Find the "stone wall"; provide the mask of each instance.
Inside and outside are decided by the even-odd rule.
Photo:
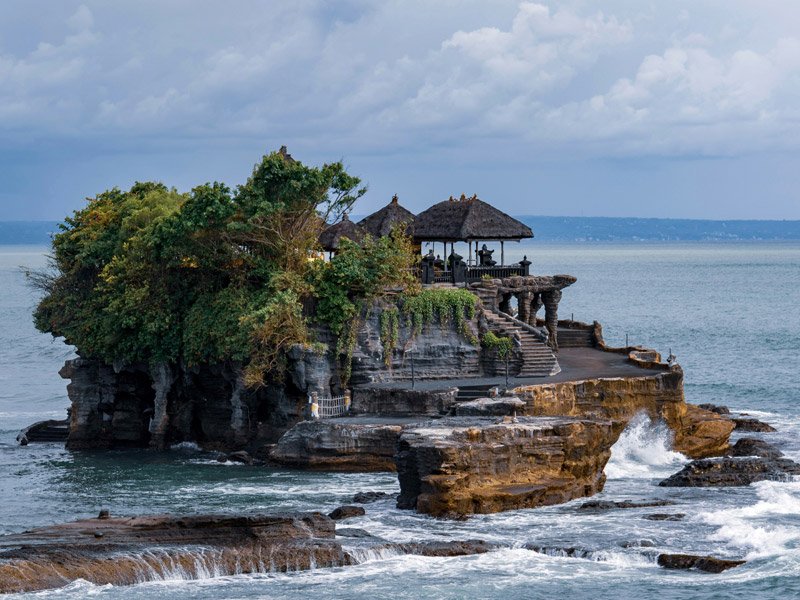
[[[424,326],[421,332],[412,338],[412,330],[401,315],[397,347],[393,349],[390,358],[387,362],[380,334],[380,321],[381,305],[375,304],[359,330],[357,345],[353,357],[351,384],[357,386],[371,383],[402,380],[407,381],[412,379],[412,362],[415,377],[420,379],[446,379],[474,377],[481,373],[480,359],[482,347],[471,343],[451,325],[442,326],[437,322]],[[477,317],[467,324],[475,339],[479,339]]]
[[[446,388],[439,390],[420,390],[373,386],[353,389],[351,413],[356,414],[368,414],[395,417],[412,416],[422,417],[443,415],[449,413],[451,408],[455,403],[458,388]]]

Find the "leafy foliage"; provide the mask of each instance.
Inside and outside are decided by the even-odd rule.
[[[498,356],[501,360],[505,360],[510,357],[514,346],[513,341],[510,337],[498,336],[494,333],[488,330],[483,336],[481,341],[483,346],[491,350],[495,350]]]
[[[458,331],[473,343],[477,345],[477,341],[467,327],[467,321],[473,319],[476,313],[476,296],[467,290],[460,288],[428,288],[415,295],[406,295],[403,300],[402,307],[403,314],[410,318],[413,334],[418,334],[424,326],[432,323],[437,320],[443,328],[450,323],[454,323]]]
[[[365,192],[358,179],[347,174],[339,162],[311,168],[289,157],[283,149],[263,157],[246,183],[234,192],[221,183],[199,185],[189,193],[180,193],[159,183],[137,183],[127,192],[115,188],[89,199],[86,206],[65,219],[53,241],[52,273],[31,273],[32,281],[46,292],[33,316],[39,330],[63,337],[83,354],[109,362],[183,363],[188,365],[219,361],[245,363],[247,383],[260,384],[265,374],[280,372],[285,350],[295,343],[312,344],[302,309],[304,298],[316,293],[313,286],[326,280],[313,260],[319,233],[326,219],[340,214]],[[361,296],[382,275],[373,273],[366,280],[342,280],[345,298]],[[372,249],[386,248],[375,241]]]

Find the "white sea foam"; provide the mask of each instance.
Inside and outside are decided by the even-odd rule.
[[[800,481],[783,482],[765,481],[752,484],[759,500],[752,504],[734,508],[711,511],[697,515],[701,520],[719,528],[709,537],[713,541],[723,542],[728,548],[745,550],[747,559],[798,553],[797,545],[800,541],[800,527],[787,524],[775,525],[779,517],[791,517],[800,515]]]
[[[197,443],[189,441],[184,441],[170,446],[170,450],[185,451],[191,451],[198,452],[202,451],[202,450]]]
[[[632,419],[617,441],[611,449],[611,457],[605,469],[606,476],[611,479],[630,478],[648,478],[670,473],[689,460],[678,452],[671,450],[672,434],[664,423],[654,424],[646,414],[641,413]]]

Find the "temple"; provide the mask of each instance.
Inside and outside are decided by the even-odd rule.
[[[501,333],[518,337],[532,336],[527,345],[532,348],[535,340],[546,343],[552,351],[558,351],[558,308],[563,289],[577,280],[569,275],[531,275],[531,264],[526,255],[518,262],[506,264],[505,244],[535,237],[531,228],[474,195],[470,197],[463,195],[458,198],[451,197],[415,215],[400,204],[396,194],[387,205],[355,224],[345,213],[339,222],[327,226],[320,236],[320,245],[331,254],[336,252],[343,237],[359,243],[368,235],[379,237],[389,235],[394,227],[400,227],[412,237],[420,251],[419,276],[423,286],[453,286],[467,288],[480,298],[491,319],[496,316],[496,324]],[[546,369],[520,369],[522,375],[557,373],[557,362],[554,358]],[[466,258],[457,252],[456,245],[466,245]],[[499,256],[494,256],[498,249],[488,247],[499,244]],[[539,319],[540,309],[544,309],[543,319]]]

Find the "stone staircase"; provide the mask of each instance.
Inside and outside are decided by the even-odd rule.
[[[522,365],[516,377],[544,377],[557,374],[561,370],[556,357],[550,348],[533,332],[523,323],[512,317],[485,309],[484,314],[487,320],[489,329],[499,336],[512,337],[518,336],[521,342]]]
[[[592,330],[586,329],[575,329],[559,327],[557,331],[557,336],[559,348],[577,348],[594,347],[595,343]]]
[[[478,385],[469,385],[459,386],[456,397],[456,401],[459,403],[473,400],[480,398],[488,397],[490,388],[493,387],[486,384],[482,384]]]

